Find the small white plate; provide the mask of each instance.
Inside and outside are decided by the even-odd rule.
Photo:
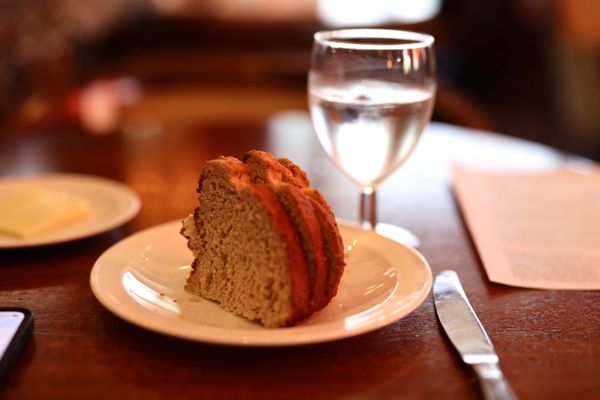
[[[141,202],[138,195],[128,186],[118,182],[103,178],[92,176],[72,174],[52,174],[28,177],[0,178],[0,197],[6,196],[19,190],[30,186],[56,190],[62,190],[87,201],[90,207],[89,215],[85,218],[61,228],[47,233],[34,236],[30,238],[22,239],[0,233],[0,248],[13,248],[28,247],[58,243],[83,238],[104,232],[114,228],[130,220],[139,212]]]
[[[385,326],[407,315],[421,304],[428,294],[432,283],[431,271],[425,259],[417,252],[377,234],[345,225],[339,225],[347,250],[346,267],[337,295],[328,306],[308,319],[293,327],[269,329],[225,311],[216,303],[189,294],[183,289],[192,257],[185,240],[179,233],[181,222],[175,221],[142,231],[119,242],[107,250],[96,262],[90,276],[91,287],[96,298],[107,308],[121,318],[146,329],[176,337],[211,343],[244,346],[271,346],[296,345],[329,341],[357,335]]]

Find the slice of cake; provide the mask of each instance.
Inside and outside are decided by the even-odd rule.
[[[342,241],[332,211],[320,194],[310,187],[305,172],[288,160],[277,160],[267,152],[250,151],[243,162],[233,157],[223,157],[207,162],[202,172],[198,189],[199,205],[191,216],[184,221],[182,233],[194,255],[192,270],[186,284],[186,291],[220,303],[227,310],[252,320],[256,320],[268,327],[279,327],[293,324],[326,306],[336,293],[344,266]]]

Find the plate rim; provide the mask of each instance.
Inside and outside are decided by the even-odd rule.
[[[153,332],[176,338],[207,344],[241,347],[276,347],[293,346],[323,343],[353,337],[380,329],[397,321],[411,313],[423,303],[430,293],[433,279],[431,268],[423,255],[418,251],[373,232],[378,239],[398,247],[420,262],[418,266],[425,274],[424,278],[419,287],[418,296],[414,297],[403,309],[402,313],[372,323],[341,331],[331,330],[322,331],[316,336],[312,328],[316,325],[305,325],[271,329],[240,329],[240,338],[235,339],[231,337],[231,328],[206,325],[195,321],[179,320],[179,324],[201,327],[200,331],[191,329],[186,331],[179,328],[175,328],[176,324],[169,325],[162,322],[168,320],[138,304],[142,313],[149,313],[154,317],[146,320],[143,315],[138,312],[134,313],[127,311],[127,307],[120,307],[108,296],[103,292],[97,281],[102,273],[104,257],[109,257],[115,252],[142,237],[181,223],[184,218],[153,226],[137,232],[114,244],[99,256],[91,270],[89,280],[91,289],[94,295],[103,307],[124,321]],[[390,306],[394,296],[398,289],[397,284],[391,293],[383,300],[373,307]],[[126,297],[121,281],[125,269],[125,265],[114,267],[108,267],[119,271],[116,278],[120,289]],[[356,225],[337,222],[342,228],[361,230]],[[277,334],[260,336],[266,331]],[[369,309],[353,314],[356,315],[371,310]],[[330,324],[336,324],[340,321],[331,321]],[[157,318],[163,323],[156,323]],[[246,337],[249,333],[251,340]]]
[[[106,222],[88,228],[81,232],[77,232],[69,234],[52,233],[47,235],[19,240],[4,242],[0,241],[0,250],[5,249],[14,249],[36,247],[69,242],[97,235],[111,230],[133,219],[138,213],[141,208],[141,199],[138,193],[132,188],[125,183],[101,176],[72,173],[47,173],[47,174],[12,176],[0,177],[0,185],[23,184],[30,182],[50,182],[58,180],[70,180],[76,184],[82,182],[102,188],[108,193],[112,195],[111,190],[120,192],[128,202],[128,207],[118,214]]]

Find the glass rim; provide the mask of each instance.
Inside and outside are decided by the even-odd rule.
[[[426,47],[430,47],[434,44],[435,40],[433,36],[428,34],[417,32],[403,30],[387,29],[359,28],[353,28],[349,29],[343,29],[319,31],[314,34],[314,42],[334,48],[353,49],[376,50],[391,50],[414,49]],[[409,41],[411,43],[385,43],[375,44],[369,43],[351,42],[352,39],[393,39]],[[339,39],[349,40],[351,41],[338,41]]]

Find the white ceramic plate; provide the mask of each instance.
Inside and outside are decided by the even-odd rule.
[[[128,221],[136,215],[140,208],[140,200],[138,195],[129,187],[121,183],[100,177],[72,174],[52,174],[37,176],[0,179],[0,197],[8,195],[23,188],[32,186],[64,191],[86,200],[91,208],[89,214],[86,218],[47,233],[34,236],[30,238],[22,239],[0,233],[0,248],[11,248],[28,247],[58,243],[83,238],[104,232],[114,228]]]
[[[184,238],[179,235],[181,221],[175,221],[142,231],[123,240],[107,250],[96,262],[91,272],[90,281],[94,295],[106,308],[127,321],[153,331],[190,340],[212,343],[243,346],[271,346],[294,345],[328,341],[353,336],[380,328],[405,316],[421,304],[429,292],[432,280],[431,271],[425,259],[417,252],[376,234],[345,225],[340,227],[348,253],[346,259],[347,266],[339,287],[338,294],[327,307],[296,326],[287,328],[269,329],[225,311],[216,303],[193,296],[183,290],[192,257]]]

